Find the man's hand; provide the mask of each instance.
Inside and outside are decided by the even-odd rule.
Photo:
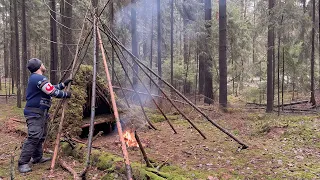
[[[66,86],[69,86],[67,85],[73,81],[72,79],[68,79],[64,82],[62,83]]]

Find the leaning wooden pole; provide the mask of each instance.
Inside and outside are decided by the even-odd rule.
[[[80,172],[80,177],[84,177],[89,167],[90,163],[90,158],[92,147],[93,136],[94,130],[95,108],[96,98],[96,86],[97,66],[97,59],[98,55],[97,38],[96,31],[97,33],[97,21],[96,17],[94,17],[93,32],[93,37],[94,41],[93,46],[94,47],[93,50],[94,57],[93,58],[93,73],[92,84],[91,103],[91,113],[90,122],[89,133],[87,149],[87,153],[85,167],[81,173]]]
[[[128,180],[132,180],[132,175],[129,157],[125,142],[123,135],[120,119],[116,103],[113,89],[107,63],[106,58],[103,47],[101,37],[99,30],[97,30],[98,37],[100,49],[101,49],[103,61],[107,78],[108,84],[109,89],[112,103],[113,111],[116,121],[117,128],[121,143],[123,155],[125,160],[126,174]]]
[[[57,135],[55,142],[55,146],[53,155],[50,168],[52,174],[55,167],[56,161],[58,154],[60,141],[63,125],[65,114],[66,108],[68,103],[67,99],[64,99],[62,103],[62,113],[60,121],[58,130]],[[69,78],[72,79],[73,79],[75,66],[76,64],[79,51],[79,45],[81,41],[81,38],[83,34],[83,31],[85,26],[85,22],[86,18],[84,18],[84,20],[81,31],[76,48],[76,53],[74,57],[73,63],[71,71]],[[67,91],[70,91],[71,86],[71,82],[69,85],[68,83]],[[84,16],[87,16],[87,12],[86,15]]]
[[[134,132],[135,138],[139,146],[140,150],[142,153],[142,154],[147,166],[148,167],[152,168],[153,167],[149,160],[145,151],[138,135],[137,131]]]

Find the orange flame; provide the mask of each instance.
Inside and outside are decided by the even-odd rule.
[[[135,138],[133,133],[128,131],[127,131],[123,134],[124,138],[124,139],[128,147],[139,147],[139,146]]]

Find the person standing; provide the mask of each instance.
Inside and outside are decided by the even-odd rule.
[[[52,85],[44,75],[46,69],[41,60],[36,58],[32,58],[27,62],[27,67],[31,73],[28,82],[26,93],[26,105],[24,109],[24,115],[26,119],[28,130],[28,135],[23,145],[20,157],[18,163],[18,169],[20,173],[24,173],[29,172],[32,170],[29,165],[30,159],[33,164],[39,163],[43,163],[51,160],[51,158],[43,157],[43,150],[42,145],[46,137],[47,133],[47,123],[49,118],[48,111],[51,105],[51,97],[60,98],[71,98],[71,92],[61,91],[73,80],[69,79],[64,82],[57,85]]]

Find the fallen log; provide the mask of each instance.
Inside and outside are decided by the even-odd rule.
[[[273,107],[282,107],[283,105],[283,107],[295,105],[308,103],[310,101],[307,100],[303,100],[305,101],[300,101],[296,102],[288,103],[281,105],[276,105]],[[261,106],[267,106],[267,104],[263,104],[255,103],[248,102],[247,104],[246,102],[246,105],[250,105]]]
[[[16,96],[18,95],[0,95],[0,97],[5,97]]]
[[[319,112],[313,109],[305,109],[291,108],[287,108],[283,110],[287,111],[291,111],[302,112],[310,112],[319,113]]]
[[[109,123],[107,122],[111,123],[110,122],[109,120],[105,121],[99,122],[94,122],[94,126],[97,125],[105,123]],[[81,126],[82,129],[88,127],[90,127],[90,124],[83,124],[85,125]]]

